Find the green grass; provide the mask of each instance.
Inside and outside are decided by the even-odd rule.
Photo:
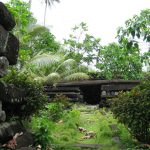
[[[77,104],[72,107],[72,110],[68,110],[64,111],[62,117],[57,122],[53,122],[55,127],[51,128],[51,138],[53,139],[53,143],[55,146],[54,150],[80,150],[80,148],[72,147],[73,144],[81,143],[86,144],[102,144],[103,146],[104,147],[99,149],[104,150],[117,150],[130,148],[134,147],[134,142],[132,137],[124,125],[118,123],[116,119],[114,118],[112,113],[109,110],[105,109],[100,109],[100,110],[95,107],[85,105]],[[79,132],[76,124],[77,124],[81,127],[85,128],[88,131],[93,131],[97,134],[94,138],[88,139],[82,139],[85,135],[85,133],[81,133]],[[120,139],[119,142],[115,142],[112,137],[117,137]],[[114,130],[111,129],[110,125],[114,125],[116,129]]]

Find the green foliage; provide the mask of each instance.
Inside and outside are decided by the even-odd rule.
[[[102,143],[109,144],[115,146],[116,144],[113,139],[113,137],[118,137],[120,139],[119,146],[121,146],[122,145],[124,149],[127,148],[131,147],[133,146],[133,142],[132,137],[124,125],[117,122],[117,119],[115,119],[111,111],[107,111],[106,109],[101,109],[99,113],[95,114],[100,116],[98,118],[98,122],[97,127],[98,125],[97,131],[98,129],[97,133],[96,142],[98,143]],[[119,149],[118,147],[117,149]]]
[[[101,49],[99,59],[100,59],[100,63],[97,64],[97,67],[101,70],[101,74],[107,78],[108,79],[139,79],[141,78],[142,68],[142,63],[140,53],[139,53],[137,48],[133,48],[128,49],[125,47],[123,47],[115,43],[113,43],[106,46],[102,48],[104,49]]]
[[[60,96],[57,98],[56,98],[54,103],[49,103],[44,109],[39,112],[39,114],[33,116],[31,120],[31,122],[29,122],[28,126],[33,132],[35,136],[36,144],[41,145],[42,145],[42,149],[46,150],[46,148],[50,147],[54,147],[54,149],[58,149],[56,150],[68,148],[68,145],[73,144],[74,141],[75,143],[77,133],[76,130],[76,123],[79,123],[80,112],[77,110],[71,110],[67,111],[63,109],[62,108],[60,104],[62,104],[63,103],[58,100],[60,100]],[[64,101],[62,95],[61,97],[61,101]],[[59,120],[61,121],[57,122],[55,122]]]
[[[98,57],[97,57],[100,51],[101,46],[100,45],[100,39],[88,34],[87,32],[88,30],[87,24],[83,22],[82,22],[77,26],[76,26],[72,29],[74,33],[70,34],[69,39],[65,39],[64,41],[64,45],[67,50],[68,56],[71,58],[75,59],[77,62],[78,63],[83,63],[83,62],[87,64],[88,65],[93,64],[95,60],[96,61],[98,62]]]
[[[130,130],[131,133],[140,141],[149,143],[150,141],[150,99],[150,78],[148,77],[138,86],[133,89],[129,92],[124,93],[120,93],[118,97],[112,100],[112,110],[115,116],[116,117],[118,118],[120,122],[125,124]]]
[[[64,122],[66,122],[65,126],[66,128],[70,128],[70,127],[75,129],[78,127],[75,125],[80,123],[80,118],[79,120],[80,116],[80,111],[76,109],[74,109],[66,113],[64,113],[63,118]]]
[[[140,47],[140,43],[142,40],[142,44],[147,45],[148,49],[150,50],[149,44],[148,44],[150,41],[150,9],[145,9],[147,10],[142,10],[139,15],[135,15],[134,17],[130,19],[125,22],[125,27],[120,27],[117,32],[117,37],[119,41],[120,44],[126,45],[126,46],[129,50],[131,47],[135,47],[139,49]],[[150,65],[150,51],[148,51],[144,53],[142,59],[144,63],[148,66]]]
[[[59,145],[59,148],[62,149],[67,150],[65,149],[71,150],[75,148],[72,148],[72,146],[78,139],[78,135],[79,133],[77,132],[77,128],[76,124],[79,124],[80,120],[80,111],[79,111],[75,109],[67,111],[66,112],[65,110],[61,119],[56,125],[56,127],[53,133],[54,144]]]
[[[139,15],[135,15],[134,17],[130,19],[125,22],[125,27],[120,27],[117,32],[117,37],[119,42],[118,44],[114,43],[107,45],[109,46],[104,46],[101,50],[99,54],[99,58],[100,60],[98,64],[97,62],[97,67],[107,79],[114,79],[112,78],[119,79],[140,79],[141,77],[143,64],[144,62],[148,69],[148,67],[150,63],[150,52],[148,51],[143,54],[140,52],[141,48],[141,41],[149,48],[148,42],[150,41],[150,11],[148,8],[147,10],[143,10]]]
[[[15,19],[16,22],[16,26],[13,31],[14,35],[15,35],[19,38],[20,44],[20,48],[24,50],[30,51],[31,49],[32,53],[28,54],[31,57],[38,53],[40,51],[44,51],[42,52],[48,51],[55,52],[60,48],[60,44],[59,43],[55,41],[55,37],[54,36],[49,30],[49,29],[43,26],[36,25],[36,20],[33,16],[33,15],[29,10],[29,3],[19,0],[11,0],[7,5],[8,8],[13,15]],[[25,51],[24,53],[20,53],[20,56],[22,56],[22,54],[25,54]]]
[[[32,120],[29,126],[32,130],[34,134],[35,138],[35,144],[38,145],[40,144],[41,145],[43,150],[46,150],[47,147],[50,147],[53,142],[52,135],[51,135],[54,128],[55,127],[53,122],[50,121],[49,118],[48,118],[42,114],[40,114],[40,117],[36,116],[34,116],[33,115]]]
[[[19,51],[18,64],[19,68],[22,68],[26,63],[27,62],[31,59],[32,51],[30,50],[26,50],[20,49]]]
[[[120,123],[119,124],[117,119],[115,119],[113,113],[108,109],[104,109],[106,108],[101,109],[87,105],[80,104],[75,107],[76,108],[80,111],[80,120],[81,120],[79,125],[84,128],[88,131],[92,131],[96,134],[94,138],[84,140],[80,141],[80,143],[89,144],[100,144],[104,145],[101,149],[106,150],[110,149],[115,150],[125,149],[134,147],[135,142],[134,141],[130,133],[127,129],[123,124]],[[79,141],[84,135],[85,134],[80,134]],[[116,136],[119,140],[117,141],[113,140]]]
[[[120,27],[118,30],[118,34],[119,40],[122,40],[124,36],[125,37],[132,37],[133,39],[140,38],[144,41],[149,42],[150,42],[150,32],[149,34],[150,26],[150,9],[145,9],[147,10],[142,10],[140,14],[139,15],[135,15],[134,17],[130,19],[125,22],[125,27]]]
[[[66,96],[62,95],[56,95],[56,96],[53,100],[53,102],[48,104],[45,106],[43,111],[41,111],[42,116],[44,116],[50,120],[55,121],[55,122],[59,120],[62,116],[65,109],[67,109],[71,107],[71,103],[70,105],[69,100]]]
[[[88,70],[88,75],[91,80],[100,80],[98,79],[102,80],[106,78],[103,74],[103,73],[98,71],[90,70],[89,72]]]
[[[61,105],[63,109],[64,110],[72,107],[71,106],[71,105],[69,101],[70,99],[64,95],[62,94],[57,94],[53,100],[53,102],[54,102],[58,104],[62,104]]]
[[[88,79],[88,75],[86,74],[87,70],[87,67],[81,65],[79,66],[74,59],[67,59],[67,58],[63,53],[59,53],[59,52],[54,54],[52,53],[44,53],[40,54],[40,53],[33,57],[22,69],[23,73],[25,71],[30,72],[35,75],[35,80],[39,79],[41,83],[42,82],[44,82],[46,84],[51,84],[59,82],[57,81],[72,80],[79,80]]]
[[[25,118],[28,117],[33,114],[36,113],[39,109],[43,108],[44,104],[45,103],[47,102],[47,98],[45,94],[43,92],[43,86],[37,82],[33,80],[32,76],[27,72],[21,73],[20,71],[20,73],[14,69],[12,69],[9,74],[2,79],[3,80],[7,83],[12,84],[17,87],[24,90],[25,92],[25,101],[21,107],[20,109],[20,113],[17,115],[21,117],[21,118]]]
[[[36,20],[33,16],[31,12],[29,10],[29,4],[23,1],[19,0],[10,0],[8,4],[7,2],[7,6],[10,11],[14,17],[15,19],[16,25],[13,31],[13,32],[19,39],[20,40],[22,41],[22,38],[25,34],[26,36],[27,29],[32,25],[30,24],[35,24]]]
[[[46,106],[47,112],[48,117],[47,115],[47,117],[51,120],[54,121],[58,121],[61,117],[63,112],[63,108],[61,104],[59,103],[52,103]]]
[[[75,81],[84,80],[88,80],[89,78],[89,77],[86,73],[78,72],[79,73],[75,73],[68,76],[63,79],[66,81]]]
[[[56,83],[56,82],[60,81],[60,75],[58,73],[52,72],[54,73],[50,73],[46,78],[46,79],[45,83],[48,84]]]
[[[49,29],[43,26],[36,25],[34,26],[29,30],[28,30],[27,34],[29,34],[25,37],[24,38],[24,43],[22,47],[27,49],[31,49],[34,55],[41,51],[46,52],[48,51],[53,52],[57,52],[60,47],[60,44],[59,43],[55,41],[55,37],[54,36],[49,30]]]

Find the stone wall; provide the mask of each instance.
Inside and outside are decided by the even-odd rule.
[[[19,150],[24,149],[28,150],[29,149],[34,150],[34,148],[28,147],[34,144],[34,142],[32,134],[25,129],[22,125],[21,122],[7,121],[8,113],[12,116],[16,115],[21,112],[21,107],[24,102],[25,98],[25,91],[16,87],[13,86],[15,85],[9,85],[4,82],[0,81],[0,150],[5,144],[6,148],[13,149],[17,149]],[[15,65],[17,62],[19,47],[19,40],[11,33],[10,32],[15,26],[15,21],[12,16],[11,14],[6,7],[1,1],[0,3],[0,78],[6,75],[7,74],[7,70],[9,65]],[[15,138],[18,133],[23,133],[22,135],[16,138]],[[9,148],[10,144],[11,142],[11,148],[10,146]],[[15,144],[14,141],[14,137],[15,139]],[[12,143],[13,140],[13,145]]]
[[[0,77],[2,77],[7,74],[7,69],[9,65],[14,65],[18,62],[17,61],[19,46],[19,40],[11,33],[10,32],[15,26],[15,22],[11,14],[6,7],[1,1],[0,3]],[[10,98],[8,94],[8,91],[6,87],[8,87],[4,82],[0,82],[0,145],[1,145],[8,142],[8,141],[12,139],[15,134],[15,133],[20,132],[24,130],[21,124],[17,122],[6,122],[7,115],[3,106],[5,100],[6,101],[10,99]],[[10,105],[11,107],[11,103],[10,101]]]

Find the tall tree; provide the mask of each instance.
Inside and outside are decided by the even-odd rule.
[[[44,27],[46,23],[46,18],[47,6],[51,6],[50,7],[52,6],[54,2],[60,2],[60,0],[44,0],[45,4],[44,18]]]
[[[18,37],[21,43],[22,42],[22,38],[25,34],[26,36],[27,30],[31,25],[32,23],[32,25],[36,23],[36,19],[34,18],[32,13],[29,10],[29,3],[23,2],[25,1],[17,0],[11,0],[6,4],[7,6],[7,7],[10,11],[14,17],[16,22],[16,25],[14,29],[13,30],[14,35]]]
[[[43,26],[36,25],[34,26],[29,30],[28,31],[26,36],[24,36],[22,45],[21,46],[22,49],[28,49],[32,50],[33,55],[34,55],[39,52],[41,51],[44,52],[57,52],[59,50],[60,46],[60,45],[57,41],[56,43],[55,37],[49,30],[49,29]]]
[[[101,49],[99,57],[100,61],[101,62],[97,63],[97,68],[100,69],[101,72],[103,76],[107,79],[139,79],[141,78],[142,68],[141,56],[139,52],[138,53],[138,48],[136,47],[127,48],[125,44],[123,45],[118,44],[114,43],[112,43],[106,46],[105,46]]]
[[[70,34],[69,39],[65,39],[64,42],[64,46],[67,50],[69,55],[69,57],[73,58],[80,64],[84,63],[85,64],[89,66],[89,65],[93,65],[92,66],[97,62],[99,61],[98,55],[100,52],[101,47],[100,43],[100,39],[93,36],[89,34],[88,33],[88,28],[86,23],[82,22],[81,23],[73,28],[73,32],[74,33]]]
[[[146,10],[142,10],[139,15],[135,15],[134,17],[130,19],[125,22],[125,26],[124,27],[120,27],[117,32],[117,36],[119,41],[119,43],[124,45],[126,42],[126,46],[129,50],[132,47],[137,47],[141,51],[143,46],[146,47],[147,47],[147,51],[146,50],[146,48],[144,49],[143,50],[146,51],[145,54],[143,56],[143,62],[145,62],[145,64],[148,68],[150,65],[150,9],[144,9]]]
[[[29,0],[29,12],[31,10],[32,0]]]

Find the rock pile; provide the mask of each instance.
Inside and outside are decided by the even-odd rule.
[[[17,62],[19,47],[19,40],[11,33],[10,32],[15,26],[15,21],[13,17],[5,5],[1,2],[0,3],[0,77],[2,77],[7,74],[7,67],[10,65],[15,65]],[[12,141],[14,136],[18,133],[22,132],[26,133],[26,131],[20,123],[16,122],[6,122],[7,114],[7,112],[11,109],[7,109],[12,107],[12,104],[17,102],[17,106],[19,102],[15,97],[17,90],[15,87],[11,87],[4,83],[5,82],[0,82],[0,148],[3,144],[7,145],[9,141]],[[30,143],[31,145],[32,137],[31,137],[30,136],[26,138],[30,138]],[[18,99],[21,101],[24,99],[21,97]],[[22,138],[26,135],[24,134],[21,138]]]

